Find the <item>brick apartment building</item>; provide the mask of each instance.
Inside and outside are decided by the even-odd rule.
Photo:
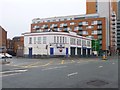
[[[79,15],[63,16],[59,17],[43,18],[36,18],[32,20],[31,28],[31,32],[47,32],[53,30],[51,31],[60,32],[66,32],[71,31],[75,32],[79,35],[89,37],[93,37],[91,38],[100,40],[100,50],[104,51],[108,51],[109,50],[112,54],[112,52],[114,53],[117,49],[117,4],[116,0],[109,0],[102,2],[99,0],[87,0],[86,3],[86,15]]]
[[[108,50],[109,50],[114,53],[116,51],[117,47],[117,11],[118,7],[117,0],[87,0],[86,3],[86,14],[91,14],[98,13],[99,15],[99,17],[105,17],[106,19],[106,29],[108,34],[105,36],[108,38],[107,45],[108,47],[109,45]]]
[[[24,43],[24,37],[22,36],[16,36],[18,37],[14,37],[12,40],[13,44],[13,54],[17,56],[23,56]]]
[[[59,31],[64,32],[72,31],[77,33],[79,35],[87,37],[92,37],[94,39],[99,39],[100,41],[100,49],[103,50],[107,50],[107,40],[106,33],[107,35],[106,28],[106,19],[103,17],[99,17],[98,14],[90,14],[86,15],[80,15],[64,16],[60,17],[46,18],[41,19],[37,18],[32,20],[31,28],[31,32],[47,32],[51,30],[57,32]]]
[[[14,55],[13,48],[14,44],[13,46],[13,40],[9,39],[7,39],[7,53],[10,53],[8,54]]]
[[[0,26],[0,52],[2,52],[6,49],[7,43],[7,31],[3,30],[5,29]]]

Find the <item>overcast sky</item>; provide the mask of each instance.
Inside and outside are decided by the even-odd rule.
[[[0,5],[1,3],[0,8],[1,8],[0,15],[2,15],[0,22],[0,24],[8,33],[8,38],[13,38],[15,36],[20,36],[22,32],[23,33],[26,32],[30,32],[30,25],[32,21],[32,19],[37,18],[46,18],[50,17],[61,16],[74,15],[85,14],[86,12],[86,0],[1,0]]]

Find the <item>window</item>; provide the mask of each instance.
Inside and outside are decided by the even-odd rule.
[[[82,22],[78,22],[80,23],[77,25],[82,26],[83,25]]]
[[[98,39],[102,39],[102,35],[100,35],[99,34]]]
[[[67,43],[67,37],[65,37],[65,43]]]
[[[76,23],[72,22],[71,21],[70,25],[74,25]]]
[[[59,43],[59,37],[57,35],[57,43]]]
[[[89,33],[87,31],[83,31],[83,35],[87,35]]]
[[[98,29],[102,29],[102,25],[100,25],[99,24]]]
[[[91,42],[89,41],[87,41],[87,46],[90,47],[91,46]]]
[[[92,24],[93,25],[97,25],[97,21],[93,21]]]
[[[38,44],[41,44],[41,37],[38,37]]]
[[[36,44],[36,37],[34,37],[34,44]]]
[[[102,21],[99,20],[97,23],[98,24],[102,24]]]
[[[65,39],[64,41],[65,38],[63,36],[63,43],[65,43]]]
[[[32,37],[30,37],[29,40],[29,44],[32,44]]]
[[[63,23],[62,24],[61,22],[60,27],[63,27]]]
[[[46,37],[43,37],[43,44],[46,44]]]
[[[95,29],[93,32],[92,30],[92,33],[93,35],[98,33],[97,32]]]
[[[64,21],[68,20],[66,19],[65,17]]]
[[[60,37],[60,43],[62,43],[62,37]]]
[[[50,20],[47,20],[47,22],[50,22]]]
[[[93,27],[94,26],[90,26],[86,27],[86,29],[92,29]]]
[[[74,38],[70,38],[70,44],[75,45],[76,43],[74,42],[76,42]]]
[[[88,25],[88,22],[82,22],[83,25]]]
[[[54,36],[54,43],[56,43],[56,36]]]
[[[81,45],[81,39],[77,39],[77,45]]]
[[[82,40],[82,46],[86,46],[86,40]]]

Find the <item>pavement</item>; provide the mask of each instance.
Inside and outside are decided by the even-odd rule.
[[[116,57],[108,57],[108,60],[103,60],[100,58],[71,58],[67,59],[63,58],[58,58],[40,59],[32,59],[18,58],[14,58],[10,60],[12,62],[9,64],[2,65],[2,74],[0,77],[2,77],[2,84],[3,88],[118,88],[118,57],[114,56]]]

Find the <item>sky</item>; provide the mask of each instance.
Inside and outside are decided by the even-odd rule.
[[[72,15],[76,15],[85,14],[86,12],[86,0],[0,0],[0,26],[1,26],[8,32],[7,37],[12,39],[12,38],[16,36],[20,36],[21,34],[26,32],[30,32],[30,26],[32,22],[32,19],[37,18],[47,18],[52,17]]]

